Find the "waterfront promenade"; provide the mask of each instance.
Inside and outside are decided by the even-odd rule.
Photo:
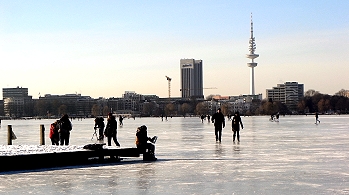
[[[227,121],[227,125],[223,131],[222,143],[215,143],[214,126],[206,121],[202,124],[200,118],[168,118],[168,122],[159,118],[140,118],[124,120],[124,125],[118,129],[118,137],[121,147],[134,147],[135,133],[137,127],[144,124],[148,126],[149,136],[155,135],[159,137],[156,146],[157,162],[145,163],[139,158],[130,158],[118,163],[89,166],[82,166],[4,173],[0,175],[0,193],[5,194],[161,194],[349,194],[349,167],[347,163],[349,159],[349,116],[324,116],[320,115],[321,124],[315,125],[315,116],[292,116],[280,117],[280,122],[270,122],[267,116],[249,117],[241,117],[245,127],[241,132],[241,143],[232,143],[231,121]],[[37,145],[39,141],[39,125],[44,123],[47,130],[51,120],[8,121],[3,120],[0,131],[0,144],[5,145],[7,124],[11,124],[17,137],[13,144]],[[81,121],[73,120],[73,130],[71,136],[71,145],[78,145],[90,144],[93,131],[93,119],[85,119]],[[46,144],[50,143],[47,138]]]

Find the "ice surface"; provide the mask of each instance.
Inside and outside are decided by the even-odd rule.
[[[130,158],[118,163],[89,166],[76,166],[53,169],[0,173],[0,193],[5,194],[175,194],[349,194],[349,144],[349,116],[340,116],[320,116],[321,124],[315,125],[315,116],[292,116],[280,117],[280,122],[270,122],[267,117],[241,117],[245,127],[241,132],[241,143],[232,143],[231,123],[229,120],[223,131],[222,143],[215,143],[214,126],[206,121],[202,124],[200,118],[168,118],[168,121],[161,121],[161,118],[140,118],[124,120],[124,125],[118,129],[118,137],[121,147],[134,147],[136,127],[147,124],[149,136],[157,135],[156,154],[158,161],[154,162],[144,162],[139,158]],[[18,146],[33,145],[32,151],[39,142],[40,124],[45,124],[47,136],[49,124],[55,120],[43,120],[11,121],[2,120],[0,132],[0,143],[5,147],[7,140],[7,125],[12,123],[12,128],[18,138],[13,141],[13,147]],[[95,143],[91,139],[93,132],[93,119],[85,119],[81,121],[73,120],[74,128],[71,135],[71,147],[77,148],[90,143]],[[50,140],[46,138],[46,147],[50,147]]]

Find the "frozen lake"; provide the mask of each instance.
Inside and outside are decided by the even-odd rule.
[[[321,124],[315,125],[315,116],[292,116],[280,117],[280,122],[270,122],[268,117],[241,117],[245,127],[241,132],[241,143],[232,143],[231,121],[227,121],[227,126],[223,129],[222,143],[216,143],[213,124],[206,121],[202,124],[200,118],[168,118],[168,122],[159,118],[148,118],[124,119],[124,126],[118,128],[118,139],[122,147],[134,147],[136,128],[144,124],[148,127],[149,136],[157,135],[156,154],[158,161],[154,162],[144,162],[139,158],[130,158],[115,164],[100,164],[92,166],[77,166],[54,169],[45,169],[30,171],[0,173],[0,194],[7,194],[349,194],[349,116],[324,116],[320,115]],[[39,145],[40,124],[44,124],[46,128],[46,146],[51,143],[48,137],[49,125],[55,120],[3,120],[0,129],[0,144],[7,145],[7,125],[11,124],[12,128],[18,139],[13,141],[13,145]],[[94,119],[83,119],[82,121],[72,120],[73,126],[70,144],[78,146],[94,143],[91,139],[93,132]]]

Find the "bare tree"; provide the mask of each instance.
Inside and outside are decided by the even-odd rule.
[[[67,114],[67,106],[63,104],[59,106],[58,111],[60,115]]]
[[[97,116],[100,115],[100,107],[96,104],[95,103],[92,107],[91,111],[93,116]]]
[[[349,90],[341,89],[340,91],[335,94],[335,95],[340,96],[349,97]]]
[[[147,116],[151,116],[153,115],[155,111],[156,105],[154,102],[148,102],[143,104],[143,109],[142,111],[143,115]]]
[[[107,116],[110,111],[108,106],[104,106],[103,109],[103,116]]]
[[[230,114],[232,114],[230,108],[230,104],[226,103],[225,103],[221,105],[222,114],[226,116]]]
[[[196,109],[196,114],[201,115],[207,115],[209,110],[209,108],[208,104],[204,102],[201,102],[197,104]]]
[[[306,103],[305,100],[301,100],[299,101],[297,106],[299,111],[301,112],[305,112],[306,107]]]
[[[319,93],[320,92],[313,90],[315,89],[309,89],[309,90],[305,92],[305,96],[310,96],[310,97],[314,96],[314,95]]]
[[[191,111],[191,106],[187,103],[183,103],[181,106],[181,111],[183,116],[184,116]]]
[[[170,116],[173,114],[174,110],[174,105],[171,103],[170,103],[166,105],[165,110],[165,115]]]

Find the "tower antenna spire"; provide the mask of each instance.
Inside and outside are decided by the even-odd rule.
[[[254,54],[255,50],[256,50],[255,37],[253,35],[253,21],[252,12],[251,14],[251,36],[249,42],[249,48],[250,54]]]
[[[253,20],[252,11],[251,14],[251,38],[253,38]]]

